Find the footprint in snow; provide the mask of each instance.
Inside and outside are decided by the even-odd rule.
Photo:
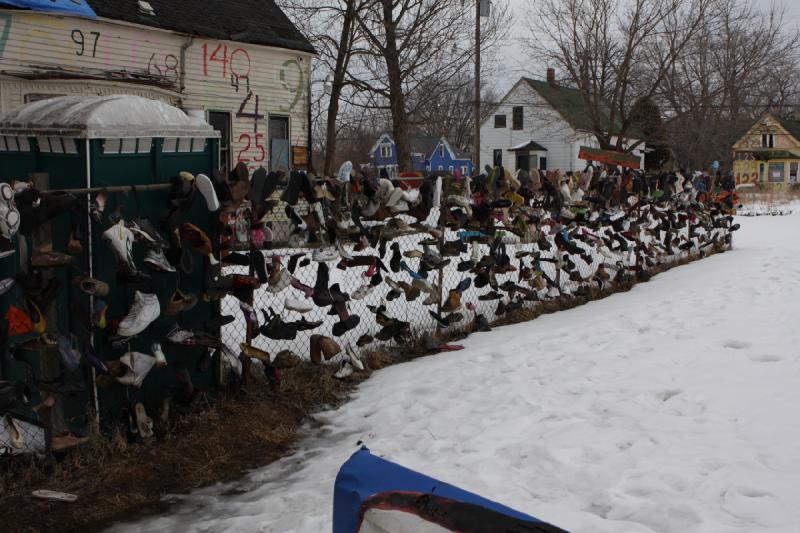
[[[682,391],[678,389],[672,389],[668,390],[662,391],[656,393],[657,398],[664,402],[665,402],[678,395],[681,394]]]
[[[751,360],[755,362],[765,362],[770,363],[775,362],[779,362],[783,360],[783,358],[779,356],[768,354],[765,354],[752,357],[751,356]]]
[[[730,340],[723,343],[724,348],[736,349],[736,350],[748,348],[752,347],[752,343],[744,341]]]

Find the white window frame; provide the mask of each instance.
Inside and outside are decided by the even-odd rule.
[[[763,148],[774,148],[774,139],[775,135],[771,133],[763,133],[761,137],[761,143]]]
[[[461,166],[461,171],[462,175],[467,176],[469,172],[468,171],[468,166]]]
[[[386,159],[392,157],[392,144],[390,143],[382,143],[380,146],[380,154],[382,158]]]

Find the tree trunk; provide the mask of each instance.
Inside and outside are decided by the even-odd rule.
[[[387,73],[390,97],[390,108],[393,125],[393,135],[397,151],[398,166],[400,171],[413,171],[408,136],[408,120],[405,105],[405,97],[403,91],[400,57],[397,45],[397,39],[392,0],[381,0],[383,11],[383,21],[386,37],[385,59],[387,67]]]
[[[355,4],[357,0],[347,0],[347,2],[339,44],[337,51],[336,65],[333,75],[329,106],[327,114],[326,140],[325,159],[323,173],[326,177],[332,175],[337,146],[337,130],[336,125],[339,109],[339,102],[344,84],[345,75],[351,53],[352,38],[351,34],[356,13]]]

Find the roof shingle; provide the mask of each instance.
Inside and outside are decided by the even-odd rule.
[[[138,0],[87,0],[99,17],[122,21],[210,38],[270,46],[314,53],[314,48],[277,5],[274,0],[205,0],[199,3],[195,0],[148,0],[156,15],[149,15],[140,10]]]

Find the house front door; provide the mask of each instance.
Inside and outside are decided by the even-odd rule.
[[[518,153],[516,159],[516,168],[519,170],[530,170],[530,155],[527,153]]]

